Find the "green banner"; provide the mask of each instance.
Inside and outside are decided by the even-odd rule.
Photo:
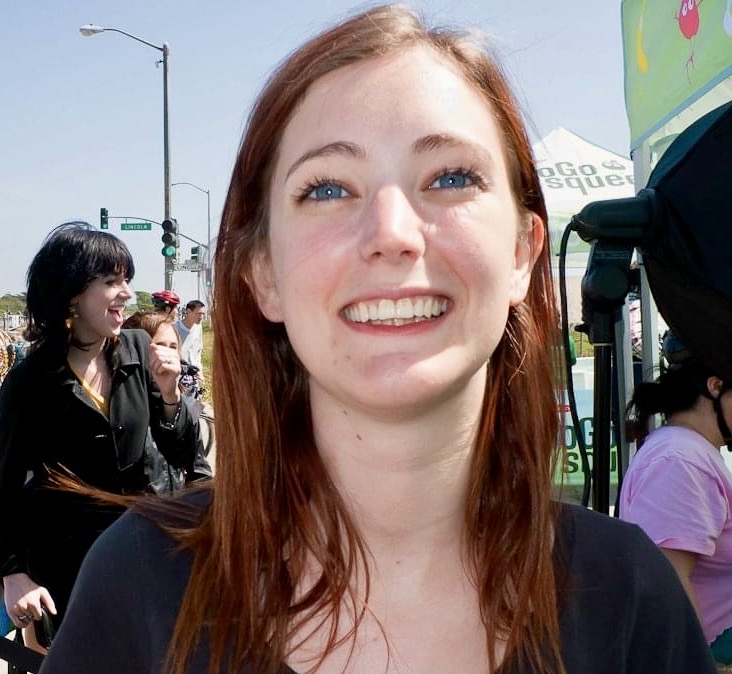
[[[593,416],[594,398],[592,389],[577,389],[575,393],[580,429],[575,429],[567,401],[560,407],[560,411],[564,413],[564,422],[563,435],[560,442],[564,451],[564,460],[557,465],[555,476],[555,484],[563,484],[569,487],[578,487],[582,485],[584,480],[580,450],[577,436],[581,433],[587,450],[590,467],[592,466],[594,439],[594,421]],[[611,426],[610,443],[610,482],[612,487],[616,489],[618,483],[617,444],[616,429]]]
[[[720,82],[732,74],[732,0],[622,0],[622,23],[624,56],[626,109],[630,127],[631,148],[637,147],[654,131]]]
[[[557,464],[555,474],[555,485],[563,484],[570,487],[578,487],[584,485],[584,476],[580,451],[574,427],[568,424],[564,429],[564,459]],[[618,480],[617,449],[614,428],[612,432],[610,454],[610,486],[617,488]],[[592,435],[593,417],[586,417],[580,420],[585,434],[585,440],[588,444],[587,448],[589,465],[591,470],[593,459]]]

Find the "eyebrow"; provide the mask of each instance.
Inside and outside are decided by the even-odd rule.
[[[423,154],[438,149],[447,147],[468,149],[480,159],[488,164],[493,165],[493,156],[477,143],[450,134],[438,133],[424,136],[416,140],[412,145],[412,151],[416,154]],[[286,181],[294,171],[306,162],[315,158],[336,155],[343,155],[360,159],[365,159],[366,151],[362,146],[346,141],[336,141],[304,152],[290,167],[286,173],[284,180]]]
[[[412,151],[416,154],[423,154],[435,150],[445,148],[462,148],[470,151],[480,160],[492,166],[494,162],[493,156],[484,147],[469,140],[450,134],[438,133],[424,136],[416,140],[412,145]]]
[[[286,181],[296,169],[304,163],[315,158],[333,155],[344,155],[360,159],[365,158],[366,153],[364,147],[345,141],[336,141],[311,150],[307,151],[296,160],[289,168],[285,176]]]

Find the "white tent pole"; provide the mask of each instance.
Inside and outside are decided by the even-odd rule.
[[[651,381],[658,375],[660,357],[658,339],[658,314],[655,302],[651,292],[641,255],[638,252],[638,259],[641,266],[640,293],[641,326],[642,330],[642,369],[644,381]],[[652,162],[649,139],[645,141],[632,152],[636,186],[645,186],[650,176],[652,168]],[[655,420],[651,419],[651,425],[655,427]]]

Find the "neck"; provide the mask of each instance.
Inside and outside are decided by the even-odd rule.
[[[185,326],[190,330],[196,323],[195,321],[187,318],[184,318],[182,321]]]
[[[690,429],[698,433],[704,437],[715,447],[719,448],[723,443],[723,439],[717,423],[716,415],[713,409],[712,401],[704,397],[691,409],[677,412],[669,416],[668,421],[668,425],[680,426]]]
[[[87,365],[103,354],[107,344],[107,339],[102,339],[91,344],[84,349],[77,347],[72,344],[69,348],[68,355],[68,359],[73,363],[80,365]]]
[[[323,390],[311,388],[311,401],[316,444],[332,479],[351,508],[352,515],[375,558],[385,554],[402,557],[427,549],[448,548],[459,549],[462,540],[466,496],[476,433],[479,424],[485,385],[485,370],[482,369],[459,394],[409,418],[383,420],[335,403]]]

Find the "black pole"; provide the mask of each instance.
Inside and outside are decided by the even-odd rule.
[[[587,333],[594,348],[594,400],[593,423],[592,500],[594,510],[609,514],[610,500],[610,489],[612,397],[612,362],[615,338],[615,319],[630,288],[630,265],[634,246],[627,243],[593,241],[587,269],[582,282],[582,299],[583,331]]]
[[[593,448],[592,477],[593,475],[592,501],[594,510],[608,514],[610,501],[611,429],[612,354],[613,348],[612,342],[594,344],[594,373]],[[611,315],[603,314],[604,319],[610,321]]]

